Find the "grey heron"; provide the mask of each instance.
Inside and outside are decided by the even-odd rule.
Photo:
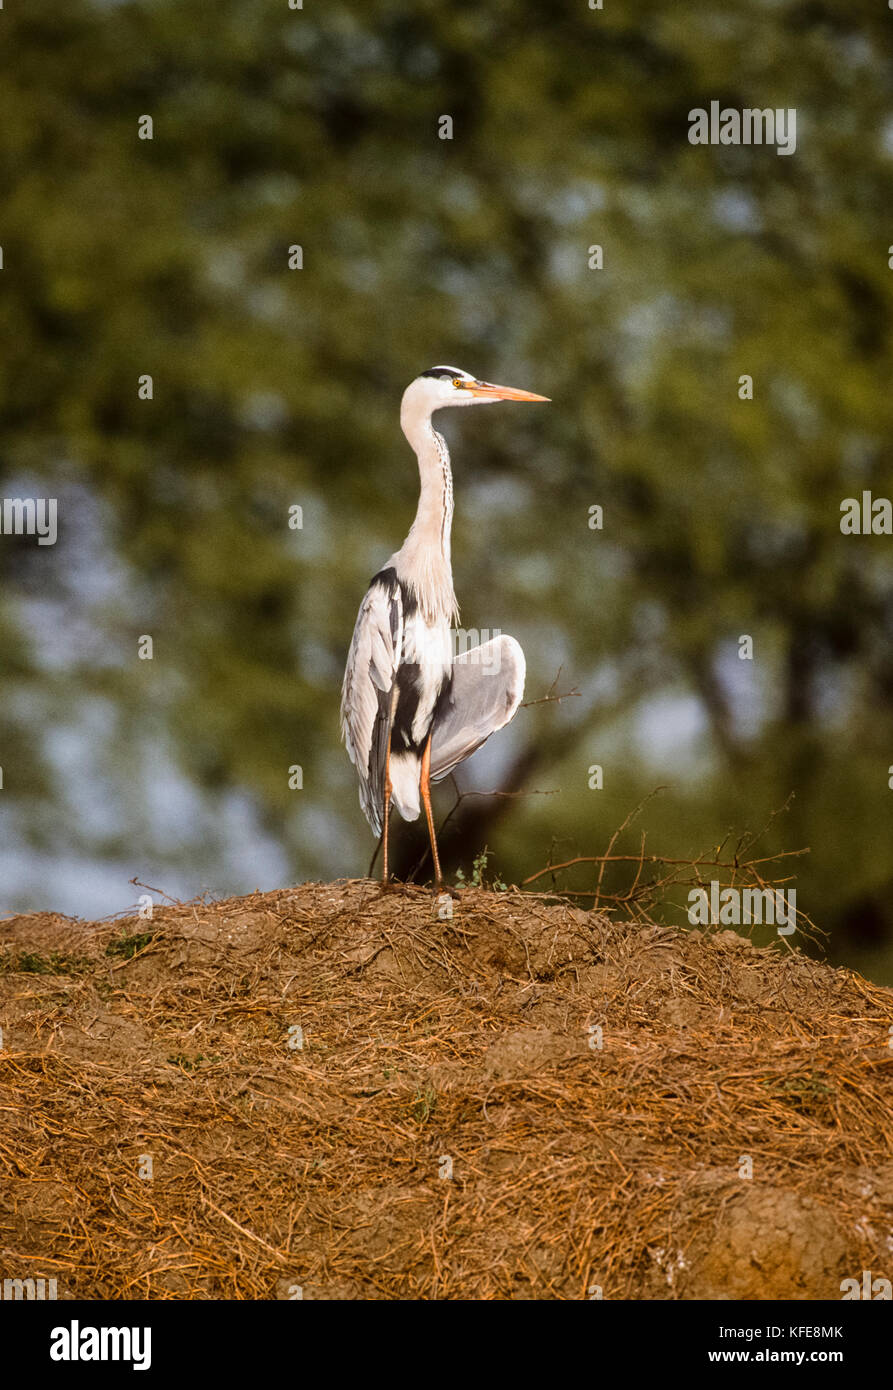
[[[424,804],[437,888],[443,885],[430,800],[430,784],[442,779],[513,718],[523,695],[526,663],[518,641],[503,634],[454,656],[450,632],[460,617],[453,586],[450,545],[453,504],[452,474],[446,441],[432,426],[432,414],[441,408],[505,401],[540,402],[549,398],[523,390],[492,384],[454,367],[438,366],[419,375],[403,393],[400,416],[401,429],[417,455],[421,491],[415,519],[404,543],[371,580],[357,617],[344,676],[341,706],[341,732],[349,756],[358,771],[360,804],[374,832],[383,838],[383,885],[389,882],[388,828],[392,803],[406,821],[416,820]]]

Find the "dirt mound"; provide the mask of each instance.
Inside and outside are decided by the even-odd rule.
[[[524,894],[464,889],[451,915],[421,889],[385,895],[364,880],[154,909],[154,918],[88,925],[47,914],[0,922],[0,1278],[56,1277],[59,1297],[422,1298],[839,1298],[842,1278],[893,1274],[893,992],[779,946],[758,949],[733,932],[704,933],[622,922]]]

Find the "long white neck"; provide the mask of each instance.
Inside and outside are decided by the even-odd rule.
[[[398,555],[400,576],[415,594],[426,621],[433,622],[459,619],[451,572],[451,527],[453,515],[453,489],[449,455],[445,440],[433,427],[428,411],[415,409],[405,402],[400,415],[404,434],[417,455],[421,488],[416,515],[406,540]]]

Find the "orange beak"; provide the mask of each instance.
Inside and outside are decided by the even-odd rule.
[[[496,400],[532,402],[547,402],[550,398],[520,389],[479,381],[466,386],[472,396]]]

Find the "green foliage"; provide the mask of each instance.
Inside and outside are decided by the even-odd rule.
[[[219,1055],[207,1056],[200,1054],[193,1057],[180,1053],[171,1055],[167,1059],[168,1063],[186,1072],[199,1071],[203,1065],[208,1066],[218,1065],[223,1060]]]
[[[489,854],[488,847],[484,846],[483,850],[474,858],[472,875],[470,881],[466,881],[466,877],[461,867],[457,868],[455,878],[457,886],[469,886],[477,888],[489,887],[495,891],[507,891],[508,885],[500,878],[493,878],[488,882],[485,878],[485,873],[488,862]]]
[[[437,1092],[430,1084],[416,1091],[411,1109],[412,1118],[422,1127],[427,1124],[437,1104]]]
[[[37,952],[4,953],[0,958],[0,973],[14,973],[60,975],[72,975],[81,973],[90,968],[90,963],[86,958],[53,950],[44,956]]]
[[[119,938],[114,939],[107,944],[105,955],[110,956],[116,956],[127,960],[131,959],[140,951],[150,944],[155,935],[151,932],[146,932],[133,935],[124,934]]]

